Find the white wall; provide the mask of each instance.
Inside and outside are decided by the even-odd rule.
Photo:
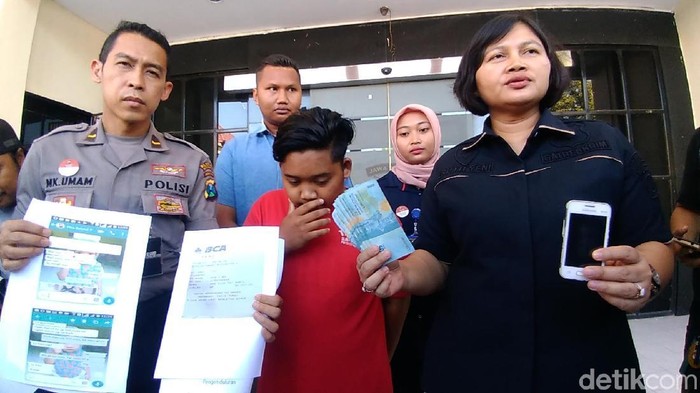
[[[675,17],[685,65],[692,103],[695,127],[700,127],[700,22],[700,0],[680,0],[675,10]]]
[[[102,99],[99,86],[90,79],[90,61],[98,57],[99,51],[107,34],[84,21],[52,0],[42,0],[35,28],[26,82],[26,91],[93,113],[100,113],[102,109]]]
[[[2,89],[0,96],[0,117],[9,122],[19,135],[20,130],[27,74],[35,27],[41,0],[0,0],[0,53],[3,54],[0,63],[0,85]]]

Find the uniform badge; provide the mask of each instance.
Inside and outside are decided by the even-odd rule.
[[[411,233],[408,237],[411,242],[414,242],[418,237],[418,221],[420,217],[421,213],[421,209],[419,208],[415,208],[411,210],[411,216],[413,220],[413,233]]]
[[[97,129],[95,129],[90,132],[90,133],[86,135],[85,140],[88,141],[93,141],[96,139],[97,135]]]
[[[421,213],[421,209],[419,208],[414,208],[411,212],[411,217],[415,220],[417,221],[420,217]]]
[[[152,135],[151,140],[151,147],[154,148],[159,148],[161,147],[161,143],[159,139],[154,135]]]
[[[400,218],[404,218],[408,216],[409,212],[408,207],[404,206],[406,205],[402,205],[398,207],[397,207],[395,211],[396,216],[397,216]]]
[[[208,161],[201,164],[200,165],[204,177],[213,178],[214,176],[213,171],[213,167],[212,162]]]
[[[158,164],[151,164],[151,174],[156,175],[170,176],[174,176],[182,178],[186,178],[186,166],[182,165]]]
[[[60,162],[58,170],[59,174],[63,176],[69,177],[75,175],[79,170],[79,164],[77,160],[73,159],[65,159]]]
[[[156,204],[156,211],[160,213],[171,214],[184,214],[184,209],[183,204],[181,199],[165,195],[154,195]]]
[[[52,201],[56,203],[67,204],[65,205],[74,206],[75,204],[76,195],[60,195],[58,196],[54,196]]]
[[[200,164],[200,168],[205,179],[205,188],[204,193],[205,199],[209,200],[213,200],[217,198],[218,194],[216,189],[213,170],[213,166],[210,160]]]
[[[212,178],[207,178],[205,181],[205,185],[204,196],[206,200],[213,200],[217,198],[218,194],[217,189],[216,191],[215,180]]]

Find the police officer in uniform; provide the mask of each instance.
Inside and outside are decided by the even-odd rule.
[[[150,120],[160,101],[168,99],[173,83],[166,81],[169,45],[165,36],[145,25],[132,22],[122,22],[106,39],[98,60],[91,63],[92,79],[101,85],[104,105],[102,118],[96,125],[89,127],[84,124],[59,128],[35,141],[20,174],[15,218],[22,218],[32,198],[92,208],[152,215],[152,223],[136,319],[127,386],[127,392],[149,393],[159,391],[159,382],[153,376],[184,231],[216,228],[215,209],[216,190],[211,162],[205,153],[190,143],[157,131]],[[39,254],[48,244],[49,230],[23,220],[13,220],[4,223],[0,231],[0,256],[6,269],[12,271],[22,268],[30,257]],[[263,327],[263,336],[269,341],[278,327],[274,320],[279,315],[281,299],[277,296],[258,296],[255,317]]]

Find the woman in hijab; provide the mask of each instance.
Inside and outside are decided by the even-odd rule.
[[[388,173],[377,181],[411,241],[418,237],[417,224],[420,217],[421,196],[439,156],[441,141],[441,131],[438,119],[434,111],[424,106],[416,104],[410,104],[398,110],[391,123],[390,136],[395,165]],[[410,297],[406,295],[403,302],[395,302],[395,306],[404,308],[402,315],[406,315],[404,326],[391,363],[394,393],[423,392],[420,381],[424,349],[434,312],[436,300],[435,296],[422,297],[418,296]]]

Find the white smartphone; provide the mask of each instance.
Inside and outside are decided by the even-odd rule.
[[[596,248],[607,247],[608,243],[611,209],[607,203],[576,200],[570,200],[566,205],[566,216],[564,221],[562,234],[563,238],[560,269],[560,274],[563,278],[576,280],[585,281],[582,271],[585,266],[602,264],[592,258],[592,253]]]

